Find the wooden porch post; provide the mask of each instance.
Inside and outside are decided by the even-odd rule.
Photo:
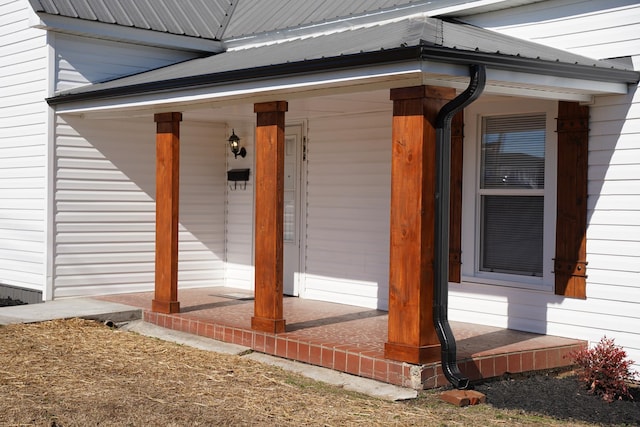
[[[255,258],[255,296],[254,315],[252,319],[252,329],[272,333],[285,332],[285,321],[283,315],[283,236],[284,174],[284,143],[285,113],[289,107],[286,101],[255,103],[253,111],[257,114],[255,183],[256,187],[255,206],[255,229],[256,235]]]
[[[178,213],[179,191],[179,156],[180,146],[179,131],[182,113],[167,113],[155,114],[154,119],[157,125],[156,140],[156,205],[155,294],[152,303],[152,311],[166,314],[180,312],[180,306],[177,296],[178,254]]]
[[[455,95],[455,89],[425,86],[391,89],[391,99],[393,103],[390,242],[389,312],[388,323],[388,341],[385,345],[385,358],[412,363],[424,363],[440,359],[440,346],[433,321],[435,208],[436,174],[435,151],[436,143],[435,121],[440,108]]]

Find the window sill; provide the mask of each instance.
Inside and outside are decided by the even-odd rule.
[[[548,283],[544,283],[543,278],[535,277],[530,278],[522,276],[508,275],[502,274],[480,273],[475,276],[467,276],[463,275],[460,282],[464,283],[515,288],[519,289],[536,291],[553,292],[553,284]]]

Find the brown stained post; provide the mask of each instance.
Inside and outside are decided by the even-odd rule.
[[[167,314],[180,312],[180,306],[177,296],[178,254],[178,213],[179,191],[179,155],[180,147],[179,130],[182,113],[162,113],[154,115],[154,119],[157,124],[156,143],[156,227],[155,280],[155,294],[152,303],[152,311]]]
[[[255,291],[254,314],[252,318],[252,329],[272,333],[280,333],[285,331],[285,320],[283,316],[283,222],[284,188],[284,147],[285,113],[289,107],[286,101],[255,103],[253,111],[257,114],[255,184],[256,188],[255,205],[255,229],[256,235],[255,258]]]
[[[393,110],[391,190],[390,253],[388,340],[385,344],[385,358],[412,363],[423,363],[440,360],[440,346],[433,319],[435,197],[436,179],[435,145],[436,141],[435,122],[440,108],[456,95],[454,89],[425,86],[391,89],[391,99],[394,103]]]
[[[449,251],[449,282],[461,283],[461,232],[462,210],[462,191],[463,163],[464,115],[462,110],[453,117],[451,128],[451,147],[450,170],[450,210]]]

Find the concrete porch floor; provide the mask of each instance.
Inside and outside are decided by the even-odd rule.
[[[143,308],[143,320],[159,326],[245,346],[257,351],[414,389],[426,389],[448,385],[438,363],[415,365],[384,359],[384,344],[387,339],[387,313],[383,311],[332,303],[288,297],[284,298],[284,316],[286,320],[286,332],[275,335],[251,330],[250,324],[253,313],[252,293],[234,288],[213,287],[211,288],[179,290],[181,313],[167,315],[150,312],[153,292],[104,296],[96,298]],[[570,364],[570,360],[564,357],[571,351],[586,346],[586,342],[567,338],[535,334],[467,323],[450,322],[457,342],[458,361],[461,371],[473,381],[499,376],[507,372],[518,373],[562,367]]]

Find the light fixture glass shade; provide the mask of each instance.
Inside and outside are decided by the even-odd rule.
[[[235,159],[240,154],[242,158],[246,156],[246,151],[244,148],[240,148],[239,141],[240,143],[240,138],[235,134],[235,130],[233,129],[232,128],[232,133],[228,140],[231,150],[234,155]]]

